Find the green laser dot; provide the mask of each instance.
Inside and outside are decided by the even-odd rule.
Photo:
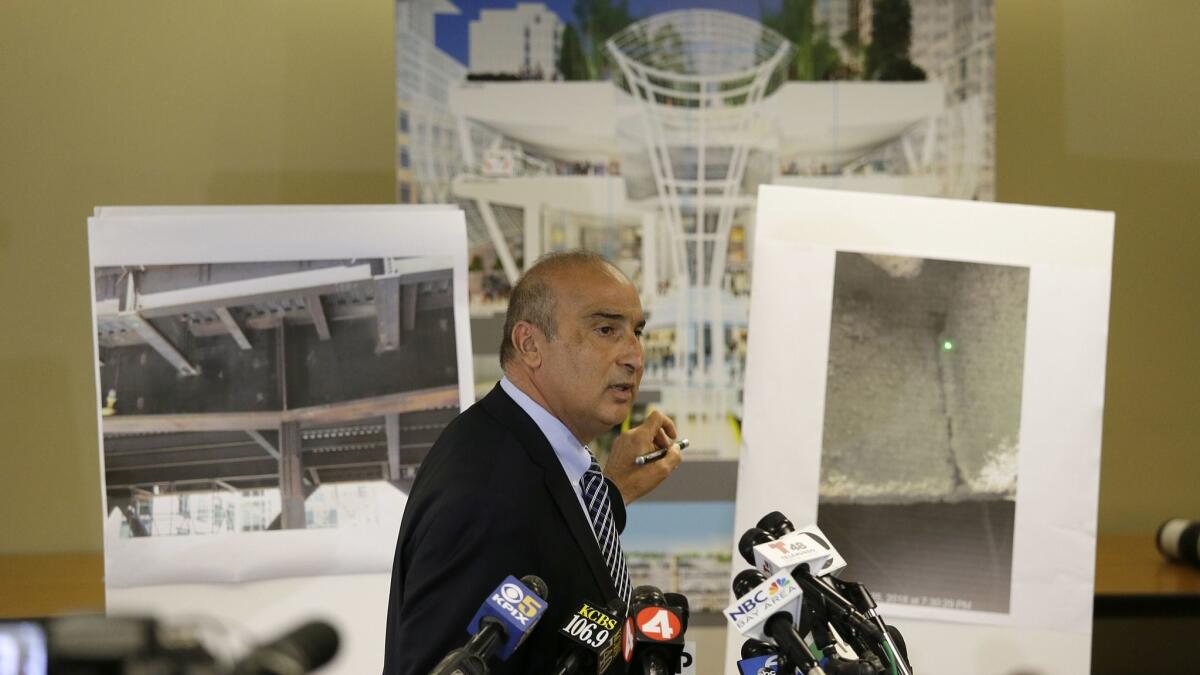
[[[944,351],[950,351],[954,349],[954,343],[948,340],[942,342],[942,347]]]

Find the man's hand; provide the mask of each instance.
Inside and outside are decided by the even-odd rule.
[[[613,443],[611,453],[604,470],[605,475],[615,484],[621,493],[625,504],[631,503],[657,487],[681,462],[681,452],[674,444],[677,434],[674,422],[664,414],[656,410],[650,413],[642,424],[618,436]],[[635,464],[635,458],[657,448],[667,448],[667,454],[659,460],[642,465]]]

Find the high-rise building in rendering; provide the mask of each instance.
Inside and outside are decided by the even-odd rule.
[[[397,129],[396,158],[397,200],[403,203],[416,202],[444,203],[450,200],[451,180],[458,170],[461,158],[455,117],[451,114],[448,103],[449,89],[466,78],[466,68],[454,58],[437,48],[434,41],[435,14],[459,14],[457,7],[448,0],[407,0],[396,5],[397,95]]]
[[[543,4],[520,2],[512,9],[482,9],[478,19],[471,21],[469,28],[469,73],[476,74],[510,75],[531,79],[551,79],[555,77],[560,49],[563,24],[558,15]]]

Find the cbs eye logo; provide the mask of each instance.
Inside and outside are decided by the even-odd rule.
[[[523,615],[530,618],[534,617],[542,607],[542,603],[532,594],[528,594],[520,587],[511,583],[507,583],[502,586],[500,590],[501,596],[510,603]]]

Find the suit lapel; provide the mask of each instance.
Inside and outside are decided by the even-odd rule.
[[[616,591],[609,571],[604,561],[591,526],[553,448],[536,423],[497,385],[480,402],[488,413],[511,430],[528,453],[531,460],[543,468],[546,487],[567,524],[569,530],[579,546],[598,585],[607,595],[606,599],[616,597]]]

